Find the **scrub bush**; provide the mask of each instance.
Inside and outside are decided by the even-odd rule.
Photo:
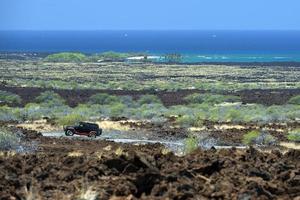
[[[227,110],[225,117],[225,121],[235,122],[239,122],[242,121],[242,114],[240,110],[238,109],[231,109]]]
[[[205,103],[213,104],[217,104],[225,102],[231,102],[231,103],[235,102],[239,102],[241,101],[240,97],[236,96],[228,95],[210,94],[194,94],[190,95],[189,94],[186,98],[185,96],[185,101],[187,101],[189,103],[196,103],[200,104]]]
[[[18,148],[20,142],[20,138],[19,138],[14,134],[10,131],[4,128],[0,128],[0,150],[3,151],[14,150]]]
[[[123,113],[126,108],[127,107],[123,104],[121,103],[118,103],[111,105],[110,110],[110,117],[122,117]]]
[[[155,95],[145,95],[141,96],[138,100],[138,104],[140,105],[147,104],[161,104],[161,100]]]
[[[87,59],[85,55],[81,53],[65,52],[61,53],[59,53],[48,55],[44,60],[48,62],[82,62],[87,60],[85,59]]]
[[[190,115],[185,115],[181,116],[176,119],[176,123],[183,127],[187,127],[192,126],[194,125],[196,121],[195,117],[194,117]]]
[[[120,96],[119,98],[121,102],[122,103],[128,106],[129,107],[134,107],[136,103],[131,96]]]
[[[144,104],[134,109],[134,116],[138,119],[147,119],[158,118],[164,115],[164,113],[168,110],[161,104],[155,103],[153,104]]]
[[[300,105],[300,95],[296,95],[298,96],[295,96],[291,98],[290,99],[288,102],[289,104],[293,104]]]
[[[21,103],[21,99],[19,95],[14,94],[10,92],[0,90],[0,104],[5,105],[19,104]]]
[[[92,95],[89,99],[89,103],[92,104],[96,104],[105,105],[112,104],[120,102],[120,98],[116,96],[111,95],[104,93],[100,93],[102,94],[98,94]]]
[[[60,125],[64,125],[62,126],[69,125],[73,125],[81,121],[84,121],[86,118],[84,116],[77,114],[71,114],[64,116],[58,119],[57,122]]]
[[[300,142],[300,129],[297,129],[293,130],[289,132],[287,137],[289,141],[298,142]]]
[[[52,91],[47,91],[43,92],[35,99],[37,103],[49,105],[47,106],[60,106],[65,104],[65,100],[58,94]]]
[[[263,131],[264,132],[259,132],[261,131],[253,130],[255,131],[251,131],[244,135],[243,138],[242,142],[246,145],[272,145],[276,143],[276,139],[271,135]]]
[[[189,137],[185,139],[184,144],[184,150],[185,154],[188,154],[192,152],[198,148],[198,143],[199,143],[198,139],[194,136],[192,136],[190,135]]]
[[[0,121],[4,122],[17,121],[22,121],[24,117],[22,114],[22,108],[14,108],[6,106],[0,106]]]
[[[243,138],[242,142],[247,145],[253,144],[255,140],[260,134],[260,132],[255,130],[253,131],[251,131],[244,135],[243,134]]]

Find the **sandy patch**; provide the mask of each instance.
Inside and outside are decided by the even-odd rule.
[[[45,132],[45,131],[49,132],[53,131],[62,130],[63,128],[64,127],[52,125],[46,122],[48,121],[44,120],[35,120],[30,122],[28,121],[24,123],[18,124],[17,127],[26,129],[30,130],[34,130],[40,132]]]
[[[188,131],[194,132],[206,130],[208,128],[205,126],[201,127],[192,127],[188,128]]]
[[[282,129],[270,128],[267,127],[263,129],[266,129],[264,130],[270,131],[274,131],[283,133],[286,131]]]
[[[293,149],[300,150],[300,144],[299,143],[285,142],[281,142],[280,145],[281,146],[291,149]]]
[[[221,130],[236,129],[241,130],[246,129],[246,127],[241,125],[229,125],[223,124],[225,125],[214,125],[214,128],[217,130]]]
[[[112,121],[107,120],[103,121],[100,121],[96,122],[102,129],[107,130],[117,130],[126,131],[131,130],[130,126],[128,125],[124,125],[120,123],[122,122]]]
[[[63,130],[63,127],[61,126],[49,124],[46,120],[37,120],[33,121],[28,121],[17,125],[17,127],[40,132],[50,132],[59,131]],[[125,125],[120,122],[106,120],[104,121],[98,121],[94,123],[97,123],[102,129],[107,130],[116,130],[127,131],[132,129],[128,126],[130,125]]]

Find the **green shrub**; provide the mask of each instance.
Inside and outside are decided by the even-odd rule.
[[[65,100],[58,94],[52,91],[46,91],[44,92],[43,92],[35,99],[37,103],[45,104],[49,104],[49,106],[56,106],[63,105],[65,104]]]
[[[201,127],[203,126],[203,122],[206,118],[206,114],[203,112],[197,112],[195,118],[193,125],[196,127]]]
[[[4,105],[6,106],[0,106],[0,121],[4,122],[8,122],[17,121],[19,122],[24,120],[24,117],[22,111],[24,110],[21,108],[11,107]]]
[[[42,118],[43,117],[44,117],[45,112],[43,108],[42,108],[40,104],[34,103],[28,103],[23,109],[24,116],[26,120],[37,120]]]
[[[243,135],[243,141],[242,139],[243,144],[248,145],[253,144],[258,136],[260,135],[260,132],[256,130],[254,130],[247,133],[248,134]]]
[[[96,117],[99,112],[99,106],[97,106],[86,104],[81,104],[77,105],[74,109],[73,107],[72,112],[74,114],[78,114],[82,116],[84,116],[88,118],[92,117]]]
[[[194,116],[188,115],[185,115],[181,116],[176,119],[176,123],[181,126],[183,127],[187,127],[192,126],[195,124],[196,120]]]
[[[267,145],[271,145],[276,144],[276,139],[271,135],[266,133],[262,133],[264,134],[261,134],[260,138],[257,139],[259,140],[257,140],[259,144]]]
[[[131,115],[127,115],[128,117],[132,117],[136,119],[148,119],[159,118],[162,116],[163,116],[167,109],[161,104],[142,104],[144,105],[140,105],[134,108],[130,108],[129,110]]]
[[[185,154],[191,153],[192,152],[198,148],[198,143],[199,143],[198,139],[194,136],[192,136],[190,135],[189,137],[185,139],[184,144],[184,150]]]
[[[208,94],[191,94],[193,95],[189,95],[183,99],[189,103],[195,103],[200,104],[204,103],[217,104],[225,102],[231,102],[231,103],[235,102],[239,102],[241,101],[240,97],[236,96],[228,95]]]
[[[203,95],[199,94],[192,94],[187,96],[183,99],[189,103],[191,103],[200,104],[204,102]]]
[[[133,107],[135,104],[135,102],[134,102],[132,97],[130,96],[120,96],[119,98],[121,102],[122,103],[128,106],[129,107]]]
[[[225,121],[236,122],[238,122],[242,121],[242,112],[244,112],[237,109],[230,109],[228,110],[227,111],[225,117]]]
[[[289,140],[295,142],[300,142],[300,129],[296,129],[294,130],[293,130],[289,132],[287,137],[288,139]]]
[[[58,53],[49,55],[43,60],[50,62],[82,62],[87,60],[85,59],[87,59],[85,55],[81,53],[64,52],[62,53]]]
[[[116,96],[111,95],[104,93],[100,93],[102,94],[98,94],[92,95],[89,99],[89,103],[91,104],[95,104],[106,105],[118,103],[120,102],[120,98]]]
[[[110,116],[113,117],[122,117],[123,115],[123,113],[126,107],[124,104],[120,103],[117,103],[110,106]]]
[[[291,98],[290,99],[288,102],[289,104],[293,104],[300,105],[300,95],[296,95],[298,96],[295,96]]]
[[[260,145],[272,145],[276,143],[276,139],[271,135],[264,131],[261,132],[257,131],[251,131],[249,132],[243,136],[243,143],[247,145],[255,145],[253,144]]]
[[[172,106],[168,108],[168,110],[166,114],[169,116],[175,116],[184,115],[191,112],[191,110],[195,110],[197,109],[192,109],[189,107],[182,105],[175,105],[177,106]]]
[[[76,108],[73,109],[65,105],[54,106],[47,104],[42,104],[32,103],[28,103],[22,110],[22,112],[21,112],[24,118],[22,119],[27,120],[36,120],[44,118],[42,117],[47,117],[53,119],[57,119],[70,113],[73,111],[75,112],[76,110]]]
[[[10,92],[0,90],[0,104],[10,105],[13,104],[19,104],[21,103],[21,99],[19,95],[14,94]]]
[[[112,52],[114,51],[107,51],[109,52],[105,52],[101,54],[100,53],[100,57],[105,58],[103,59],[116,60],[122,60],[128,57],[130,55],[126,53]]]
[[[14,150],[18,148],[20,140],[15,134],[8,130],[4,128],[0,128],[0,150],[3,151]]]
[[[161,100],[155,95],[145,95],[141,96],[138,100],[138,104],[140,105],[147,104],[161,104]]]
[[[288,120],[295,120],[300,118],[300,105],[293,105],[293,107],[288,108],[286,112],[286,117],[287,115]]]
[[[77,114],[71,114],[64,116],[58,119],[57,122],[60,125],[72,125],[76,124],[81,121],[85,121],[86,118],[84,116]]]

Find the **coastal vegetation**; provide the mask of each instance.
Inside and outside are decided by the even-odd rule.
[[[64,126],[69,125],[73,125],[85,120],[85,117],[83,115],[77,114],[69,114],[65,116],[63,116],[57,120],[57,124]]]
[[[185,100],[189,103],[201,104],[202,103],[214,104],[218,104],[226,102],[231,103],[237,102],[241,102],[241,98],[237,96],[229,95],[210,94],[209,94],[193,94],[186,97],[185,96]]]
[[[192,152],[198,148],[198,142],[199,144],[198,138],[192,135],[190,135],[185,139],[184,144],[184,150],[185,154],[191,153]]]
[[[100,54],[97,54],[93,55],[99,58],[97,59],[111,60],[115,61],[119,60],[123,60],[131,56],[134,56],[135,54],[126,53],[122,53],[118,52],[108,51],[109,52],[105,52]]]
[[[170,63],[166,64],[158,64],[141,62],[131,63],[116,61],[129,55],[108,52],[99,55],[61,54],[57,54],[58,61],[12,61],[0,61],[1,88],[0,95],[0,123],[33,123],[37,120],[43,119],[52,126],[59,127],[83,121],[97,122],[106,120],[145,123],[159,132],[164,131],[171,135],[181,134],[186,141],[186,151],[191,152],[196,145],[196,138],[188,136],[190,131],[197,134],[211,134],[216,138],[230,135],[235,143],[243,143],[247,145],[264,145],[275,144],[278,138],[287,141],[299,141],[298,133],[300,114],[299,94],[300,80],[300,68],[289,66],[256,66],[194,65],[187,65]],[[279,130],[283,130],[284,137],[276,135]],[[78,62],[70,61],[68,57],[77,59],[78,56]],[[235,134],[239,134],[239,138],[235,140]],[[228,128],[233,132],[226,132]],[[109,60],[113,57],[113,61]]]
[[[208,90],[213,92],[224,91],[235,91],[247,89],[295,89],[300,88],[300,67],[276,66],[272,67],[264,66],[249,67],[245,66],[205,65],[194,65],[164,64],[143,63],[109,62],[84,62],[76,63],[54,62],[33,62],[29,61],[25,62],[3,61],[0,61],[0,72],[1,82],[8,86],[35,87],[54,89],[100,89],[123,90],[132,90],[175,91],[185,89],[191,89]]]
[[[135,56],[145,56],[148,54],[142,53],[125,53],[109,51],[107,52],[100,53],[94,54],[86,54],[75,52],[64,52],[52,54],[49,55],[43,59],[46,62],[55,62],[72,63],[93,62],[112,61],[123,61],[130,57]]]
[[[13,150],[17,149],[19,144],[20,138],[19,138],[11,131],[5,128],[1,127],[0,128],[0,151],[6,151]]]
[[[276,143],[276,139],[271,135],[265,131],[261,131],[255,130],[249,132],[243,136],[243,143],[246,145],[271,145]]]
[[[142,120],[163,121],[173,116],[176,116],[176,124],[182,127],[202,127],[205,120],[206,121],[238,124],[241,123],[252,123],[265,124],[279,122],[293,122],[300,118],[300,105],[292,104],[266,106],[258,104],[242,104],[236,96],[220,95],[210,94],[204,94],[206,100],[203,101],[203,95],[198,94],[190,95],[186,98],[188,104],[182,105],[178,105],[166,107],[156,95],[143,95],[134,100],[131,96],[116,96],[103,93],[92,95],[84,104],[80,104],[74,107],[70,107],[60,95],[52,91],[45,91],[35,98],[34,102],[30,102],[22,107],[9,107],[6,105],[0,106],[0,121],[20,121],[41,119],[45,117],[53,119],[59,124],[63,125],[83,120],[88,120],[115,117]]]
[[[0,89],[0,105],[6,105],[19,104],[21,103],[21,99],[20,96],[17,95],[10,92],[5,91],[1,91]]]
[[[300,142],[300,129],[299,128],[294,130],[293,130],[289,132],[288,137],[287,135],[288,140],[295,142]]]
[[[75,53],[65,52],[63,53],[59,53],[48,55],[44,60],[48,62],[82,62],[86,61],[87,57],[84,54],[80,53]]]
[[[288,103],[293,104],[300,105],[300,95],[298,95],[296,96],[291,98]]]
[[[42,93],[35,99],[36,103],[45,104],[49,106],[63,105],[65,102],[65,100],[58,94],[52,91],[46,91]]]

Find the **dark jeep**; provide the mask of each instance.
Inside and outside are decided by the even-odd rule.
[[[102,130],[97,124],[84,122],[79,122],[79,124],[74,126],[68,126],[64,127],[65,135],[68,136],[73,136],[74,134],[79,135],[84,135],[90,137],[94,137],[94,138],[101,135],[102,134]]]

